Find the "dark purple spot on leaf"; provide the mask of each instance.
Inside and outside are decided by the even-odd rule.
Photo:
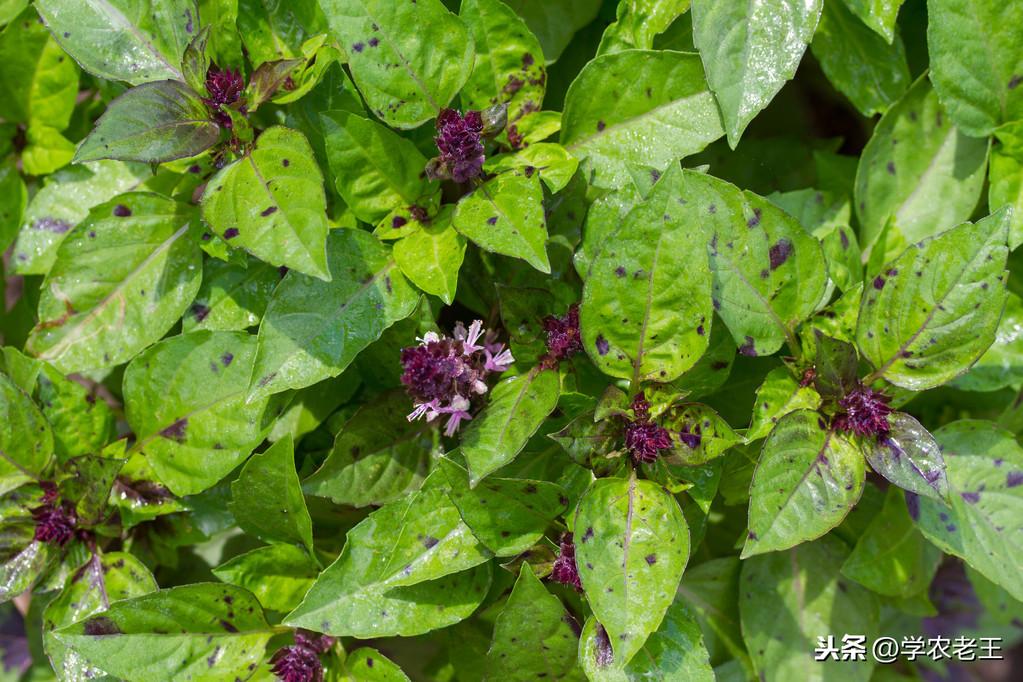
[[[182,444],[185,440],[188,423],[188,418],[181,418],[176,421],[162,430],[159,435],[170,440],[173,440]]]
[[[494,225],[498,222],[498,218],[497,216],[493,216],[489,218],[488,218],[486,222],[490,225]]]
[[[603,131],[606,127],[606,125],[604,121],[600,120],[597,121],[596,127],[598,131]]]
[[[599,355],[604,356],[609,352],[609,342],[599,333],[595,341],[595,346]]]
[[[91,619],[85,622],[83,627],[85,635],[94,636],[101,636],[119,634],[121,631],[117,625],[108,617],[100,616]]]
[[[877,290],[881,290],[884,288],[886,280],[879,275],[873,280],[873,287]]]
[[[228,240],[232,239],[238,236],[240,233],[238,228],[228,228],[224,233],[224,238]]]
[[[1007,474],[1006,479],[1006,486],[1009,488],[1017,487],[1018,486],[1023,485],[1023,472],[1019,471],[1012,471]]]
[[[270,206],[263,210],[260,215],[263,217],[266,217],[274,213],[278,210],[278,206]]]
[[[793,250],[793,244],[787,239],[783,238],[769,248],[769,252],[770,264],[771,270],[775,270],[787,261]]]
[[[970,504],[976,504],[980,499],[980,493],[971,491],[969,492],[962,492],[961,496],[963,500]]]
[[[365,46],[364,43],[360,42],[356,42],[352,47],[355,52],[360,53],[362,52]]]
[[[760,208],[753,208],[753,215],[747,222],[748,227],[751,228],[755,227],[759,225],[761,221],[761,217],[762,213]]]
[[[118,203],[113,210],[113,214],[117,217],[128,217],[132,215],[131,209],[124,205]]]
[[[738,349],[739,353],[745,356],[752,357],[756,357],[757,353],[755,349],[754,339],[750,336],[746,336],[743,344]]]

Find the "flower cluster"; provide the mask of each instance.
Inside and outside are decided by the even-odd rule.
[[[579,309],[577,304],[572,304],[564,317],[548,316],[543,321],[543,327],[547,335],[547,353],[542,362],[546,368],[556,366],[557,362],[583,350],[579,321]]]
[[[636,463],[654,463],[661,450],[672,448],[672,441],[671,432],[649,420],[649,405],[642,393],[635,395],[632,404],[634,419],[628,422],[625,427],[625,444]]]
[[[232,128],[232,123],[230,116],[224,112],[223,108],[237,102],[241,95],[244,85],[244,80],[240,72],[229,68],[221,70],[214,65],[208,69],[205,83],[208,96],[202,99],[213,111],[214,118],[218,124],[225,128]]]
[[[455,328],[451,338],[430,332],[422,337],[419,345],[403,349],[401,359],[403,370],[401,380],[416,407],[408,416],[409,422],[424,416],[429,422],[442,415],[448,415],[445,434],[451,437],[457,430],[462,420],[471,420],[472,401],[489,391],[486,380],[490,374],[504,372],[514,361],[512,354],[501,344],[495,343],[493,334],[487,334],[485,338],[481,320],[475,320],[467,330],[460,322]]]
[[[279,649],[270,659],[272,671],[276,677],[284,682],[323,682],[323,668],[319,656],[330,648],[334,643],[334,638],[324,635],[320,635],[301,630],[295,632],[295,644]]]
[[[76,528],[77,518],[73,508],[60,502],[56,487],[51,483],[43,483],[44,493],[41,505],[31,510],[32,515],[35,522],[34,539],[41,542],[63,546],[74,537]]]
[[[557,582],[571,586],[582,592],[582,587],[575,558],[575,550],[572,533],[564,533],[560,539],[559,548],[559,554],[554,563],[552,569],[551,578]]]
[[[834,418],[834,426],[837,430],[862,436],[873,436],[881,438],[887,435],[891,429],[887,417],[893,411],[888,404],[890,398],[865,386],[859,385],[840,399],[838,404],[843,411]]]
[[[452,109],[444,109],[437,118],[436,123],[438,134],[435,138],[436,145],[441,153],[439,159],[439,167],[458,183],[463,183],[481,174],[484,161],[484,148],[481,138],[484,124],[481,111],[468,111],[463,115]]]

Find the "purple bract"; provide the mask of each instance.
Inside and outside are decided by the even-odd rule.
[[[577,304],[572,304],[564,317],[550,316],[543,319],[543,327],[547,335],[547,357],[553,364],[583,350],[579,324],[579,310]]]
[[[77,519],[74,510],[60,502],[56,488],[52,484],[48,484],[44,486],[45,493],[41,505],[31,510],[32,515],[35,522],[34,539],[41,542],[63,546],[74,537]]]
[[[299,630],[295,634],[295,644],[280,649],[271,657],[270,661],[274,675],[284,682],[323,682],[323,669],[319,655],[329,649],[334,643],[334,638],[327,636],[323,636]]]
[[[571,586],[579,591],[583,591],[575,559],[575,550],[572,533],[564,533],[560,539],[559,554],[554,563],[552,569],[551,578],[557,582]]]
[[[835,417],[834,426],[837,430],[862,436],[882,437],[888,434],[890,427],[887,416],[892,413],[888,397],[867,387],[859,385],[839,400],[839,407],[844,411]]]
[[[463,183],[481,174],[484,161],[484,149],[481,139],[483,120],[480,111],[468,111],[463,115],[452,109],[443,109],[435,122],[438,134],[435,138],[436,144],[441,153],[439,158],[441,166],[445,168],[456,182]]]
[[[670,431],[650,421],[649,416],[649,404],[642,394],[637,394],[632,403],[632,408],[636,418],[625,425],[625,445],[630,452],[635,462],[653,463],[662,450],[669,449],[673,445]]]
[[[214,65],[208,69],[205,83],[208,95],[202,100],[213,110],[215,121],[223,127],[230,128],[232,124],[231,119],[222,109],[226,106],[233,104],[238,101],[244,88],[244,80],[238,70],[226,69],[221,70]]]
[[[424,416],[429,422],[442,415],[448,415],[445,434],[452,437],[462,421],[472,419],[470,411],[472,403],[488,391],[486,380],[490,374],[504,372],[515,360],[503,344],[495,343],[492,333],[482,339],[484,332],[481,321],[476,320],[467,329],[460,323],[456,325],[452,338],[430,332],[422,337],[419,345],[402,349],[401,361],[404,370],[401,379],[416,407],[408,416],[409,422]]]

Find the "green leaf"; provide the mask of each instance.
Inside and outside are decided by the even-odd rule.
[[[890,43],[895,39],[896,29],[896,22],[899,10],[905,0],[841,0],[860,20]]]
[[[1012,206],[1009,244],[1010,250],[1015,250],[1023,241],[1023,152],[1010,150],[1004,145],[994,145],[990,156],[989,171],[988,206],[994,211],[1008,204]]]
[[[694,612],[706,639],[707,648],[712,660],[718,660],[723,657],[733,656],[752,672],[752,667],[742,641],[739,610],[739,577],[743,563],[734,555],[709,560],[687,569],[680,586],[676,603],[682,600]]]
[[[523,562],[513,589],[504,607],[496,619],[492,641],[487,656],[488,673],[495,679],[529,682],[539,679],[566,680],[584,680],[576,666],[576,651],[578,647],[578,635],[573,629],[575,621],[558,598],[550,594],[534,573],[528,562]]]
[[[327,157],[337,191],[359,219],[372,224],[377,223],[396,208],[427,204],[438,187],[423,174],[428,161],[411,141],[400,136],[385,126],[351,112],[338,110],[325,112],[320,115]]]
[[[551,268],[546,249],[548,236],[543,205],[543,193],[538,176],[524,172],[506,172],[493,178],[459,201],[451,222],[456,230],[485,250],[504,255],[522,259],[541,272],[549,275]]]
[[[107,674],[102,670],[86,663],[52,634],[52,630],[62,628],[107,610],[113,602],[140,596],[156,591],[158,586],[148,568],[133,555],[122,552],[113,552],[101,555],[96,554],[73,575],[59,595],[47,605],[43,617],[44,645],[54,671],[64,679],[101,679]]]
[[[190,40],[200,27],[194,0],[163,0],[153,3],[140,4],[132,0],[37,0],[34,5],[59,43],[84,69],[101,78],[126,81],[134,85],[158,80],[182,78],[178,65]]]
[[[749,530],[742,553],[744,559],[754,555],[786,549],[820,536],[839,525],[859,499],[864,487],[865,467],[863,456],[854,443],[828,427],[823,417],[808,409],[801,409],[790,413],[780,420],[765,441],[750,489]]]
[[[710,237],[710,267],[714,274],[713,293],[717,313],[729,328],[741,354],[752,356],[772,354],[787,342],[792,350],[796,345],[793,329],[821,306],[827,292],[827,268],[820,245],[789,215],[764,198],[711,176],[691,171],[684,171],[683,197],[686,223],[705,225]]]
[[[47,543],[33,540],[21,550],[10,553],[5,551],[2,559],[4,563],[0,564],[0,603],[5,603],[26,592],[32,590],[59,559],[59,548]]]
[[[143,166],[108,160],[66,168],[47,178],[46,184],[33,196],[24,215],[11,262],[13,273],[27,275],[46,275],[52,267],[59,246],[73,227],[86,218],[92,208],[136,187],[152,173]]]
[[[264,618],[260,605],[250,592],[240,588],[210,583],[197,583],[163,590],[114,603],[107,611],[56,631],[55,638],[89,663],[100,666],[109,674],[133,682],[142,682],[157,679],[186,679],[209,681],[247,677],[252,673],[248,666],[262,664],[265,644],[274,633]]]
[[[540,109],[543,101],[547,76],[544,54],[539,42],[522,19],[507,5],[499,0],[462,0],[459,14],[467,27],[476,47],[475,62],[470,77],[459,94],[464,109],[483,110],[500,103],[507,103],[507,120],[514,123],[525,114]]]
[[[79,523],[86,526],[98,525],[109,517],[108,501],[118,473],[126,461],[102,455],[82,455],[69,460],[63,464],[63,473],[67,475],[59,484],[60,495],[66,500],[73,500]]]
[[[945,468],[945,462],[938,444],[927,430],[913,416],[896,411],[889,417],[890,431],[883,441],[875,439],[864,439],[861,447],[872,469],[902,489],[936,499],[947,500],[949,491]]]
[[[284,620],[288,626],[312,628],[319,632],[361,638],[419,634],[463,620],[475,610],[489,587],[490,579],[489,565],[484,565],[491,555],[475,538],[444,491],[433,485],[377,509],[348,533],[346,545],[339,558],[321,574],[300,605]]]
[[[812,45],[813,53],[830,82],[849,99],[861,114],[868,116],[883,112],[906,91],[911,81],[902,39],[896,34],[886,43],[885,38],[869,28],[861,21],[840,1],[825,3]]]
[[[817,26],[823,4],[822,0],[810,0],[800,3],[789,3],[782,0],[767,0],[758,3],[720,2],[713,0],[695,0],[692,4],[693,40],[700,52],[710,85],[721,108],[730,147],[734,149],[749,122],[766,107],[786,82],[793,77]]]
[[[602,54],[635,48],[648,49],[654,47],[654,38],[667,30],[677,18],[689,9],[690,0],[674,0],[670,2],[661,2],[657,0],[626,0],[618,3],[615,22],[605,29],[598,48],[598,54]]]
[[[387,248],[369,234],[352,228],[333,231],[327,242],[328,269],[333,278],[328,282],[291,271],[276,288],[259,329],[258,349],[250,387],[250,399],[294,388],[301,388],[340,374],[365,347],[380,337],[384,330],[412,313],[419,297],[397,268]]]
[[[947,504],[927,498],[908,498],[910,512],[924,536],[945,552],[960,557],[990,580],[1004,588],[1016,599],[1023,599],[1023,588],[1018,578],[1023,568],[1023,547],[1015,539],[1023,530],[1023,451],[1011,433],[985,421],[967,420],[950,423],[933,434],[944,449],[951,501]]]
[[[47,126],[39,125],[30,125],[26,134],[28,144],[22,152],[21,159],[24,172],[29,175],[43,175],[51,173],[65,166],[72,161],[75,154],[75,145],[55,129]]]
[[[814,343],[816,350],[813,368],[813,385],[816,390],[825,400],[838,401],[850,392],[856,389],[859,376],[859,359],[857,351],[851,343],[828,336],[816,328],[814,334]]]
[[[584,346],[597,366],[611,376],[640,380],[670,381],[692,367],[707,348],[713,310],[708,296],[711,280],[704,238],[693,236],[686,208],[681,199],[681,173],[673,167],[660,179],[646,199],[626,215],[613,239],[593,260],[584,286],[580,322]]]
[[[183,331],[188,332],[198,330],[225,331],[237,331],[244,330],[259,324],[275,288],[282,278],[280,270],[251,258],[245,260],[241,265],[222,261],[215,258],[208,258],[204,265],[203,281],[198,293],[182,321]]]
[[[957,126],[969,136],[985,137],[1001,124],[1023,118],[1023,90],[1017,88],[1023,78],[1023,27],[1017,19],[1023,7],[1019,0],[928,0],[927,40],[932,80],[940,98]]]
[[[967,137],[957,129],[946,115],[926,76],[921,76],[910,88],[880,119],[860,158],[855,180],[855,208],[861,225],[860,242],[865,248],[873,244],[889,222],[909,241],[916,241],[939,233],[969,218],[973,212],[981,193],[988,145],[987,141]]]
[[[538,142],[531,144],[513,154],[503,154],[487,158],[483,169],[487,173],[500,173],[506,171],[519,169],[525,172],[532,172],[529,168],[538,171],[541,179],[546,187],[553,193],[561,191],[572,179],[578,166],[578,160],[559,144]]]
[[[932,238],[911,245],[864,289],[857,327],[856,339],[861,352],[876,367],[872,377],[882,377],[899,386],[918,391],[941,385],[967,370],[991,345],[1007,296],[1004,270],[1007,258],[1008,210],[1003,210],[974,223],[966,223]]]
[[[414,128],[436,116],[442,108],[447,106],[466,81],[471,71],[474,53],[473,44],[466,26],[438,0],[418,0],[414,3],[397,3],[386,0],[319,0],[331,30],[348,54],[348,64],[355,82],[371,110],[389,126],[408,129]]]
[[[398,666],[373,648],[362,647],[348,654],[344,662],[344,671],[348,675],[341,680],[355,682],[406,682],[410,680]]]
[[[412,405],[404,392],[393,392],[361,407],[341,428],[326,459],[317,471],[302,483],[306,494],[330,498],[334,503],[358,507],[383,504],[400,498],[419,487],[431,468],[431,456],[435,448],[432,430],[422,422],[410,423],[404,414]]]
[[[757,390],[757,396],[753,406],[753,420],[746,432],[746,440],[752,442],[766,437],[777,422],[788,413],[803,409],[814,410],[820,407],[820,397],[811,387],[801,387],[788,367],[776,367],[767,374]]]
[[[871,521],[841,568],[842,575],[856,581],[876,593],[888,596],[905,598],[922,592],[928,588],[942,558],[941,551],[925,540],[911,519],[903,492],[894,487],[889,487],[882,510]]]
[[[0,249],[6,251],[17,234],[28,200],[27,188],[14,162],[10,161],[0,164],[0,196],[4,197],[0,202]],[[12,265],[16,264],[15,260]]]
[[[307,551],[293,545],[276,544],[258,548],[234,557],[212,570],[215,576],[223,581],[250,590],[264,608],[286,613],[297,606],[319,575],[319,567]]]
[[[154,163],[170,161],[196,155],[214,145],[220,137],[220,127],[211,120],[209,111],[196,93],[179,81],[168,80],[142,84],[127,91],[111,102],[97,122],[95,128],[79,146],[74,158],[75,163],[105,159],[113,159]]]
[[[70,121],[78,90],[78,69],[73,60],[67,58],[64,52],[37,18],[36,12],[28,9],[0,34],[0,86],[6,94],[0,102],[0,117],[11,122],[46,126],[63,131]]]
[[[578,504],[574,524],[577,567],[587,599],[595,617],[607,631],[617,664],[623,667],[640,651],[650,635],[657,630],[672,603],[689,555],[690,548],[688,527],[677,502],[659,484],[633,479],[603,478],[592,483]]]
[[[27,395],[5,374],[0,373],[0,493],[6,494],[24,483],[40,479],[52,460],[54,445],[52,431],[44,416]]]
[[[273,265],[282,266],[325,280],[331,279],[327,264],[326,246],[328,227],[323,180],[308,142],[300,132],[275,125],[262,133],[251,151],[241,159],[223,169],[211,179],[203,195],[203,216],[215,233],[233,245],[242,247],[258,258]]]
[[[849,551],[838,539],[826,537],[785,552],[755,557],[743,563],[739,599],[743,637],[758,674],[767,680],[804,680],[808,682],[868,682],[875,661],[868,653],[867,662],[859,664],[832,660],[814,661],[813,652],[822,633],[863,634],[869,644],[879,636],[879,599],[869,591],[841,577],[839,571]]]
[[[560,142],[581,161],[584,172],[597,187],[620,187],[630,181],[629,165],[645,166],[663,173],[676,159],[697,153],[724,134],[717,106],[704,77],[698,55],[668,51],[631,50],[600,56],[588,63],[573,82],[566,97]]]
[[[557,372],[537,367],[526,373],[503,380],[492,389],[489,396],[489,401],[482,413],[473,419],[461,436],[462,450],[468,466],[471,487],[477,486],[482,479],[510,462],[515,458],[551,412],[556,408],[560,392],[560,380]]]
[[[1009,386],[1018,385],[1023,379],[1023,300],[1011,292],[1008,296],[1006,306],[996,331],[994,342],[967,372],[953,380],[950,385],[961,390],[974,391],[994,391]]]
[[[538,3],[531,0],[507,0],[506,4],[525,20],[528,27],[538,38],[542,46],[543,52],[548,62],[555,62],[568,45],[573,35],[596,18],[601,5],[600,0],[562,0],[550,3]]]
[[[448,305],[453,302],[457,288],[458,276],[465,254],[466,244],[465,239],[451,225],[453,210],[445,206],[438,215],[420,229],[397,241],[393,249],[394,259],[411,282],[427,293],[438,296]]]
[[[184,205],[154,194],[130,193],[95,207],[61,244],[54,263],[43,284],[38,310],[39,322],[30,336],[25,349],[65,373],[109,367],[125,362],[162,337],[178,321],[198,290],[201,278],[200,250],[188,235],[192,214]]]
[[[116,417],[106,401],[96,396],[97,386],[90,391],[80,384],[65,377],[48,365],[43,364],[38,381],[38,395],[43,413],[53,429],[55,450],[57,457],[63,460],[80,455],[100,452],[104,446],[113,440],[116,433]]]
[[[671,605],[657,630],[647,639],[639,653],[624,666],[616,659],[608,665],[601,665],[609,645],[606,632],[593,618],[588,619],[582,633],[579,656],[580,662],[589,679],[594,682],[630,682],[654,679],[684,682],[714,682],[715,677],[700,627],[689,608],[683,601],[676,599]]]
[[[560,486],[547,481],[491,477],[474,488],[470,488],[468,471],[450,459],[440,458],[440,466],[449,484],[448,495],[457,508],[462,518],[479,541],[498,557],[518,556],[540,541],[551,522],[565,511],[568,501],[565,490]]]
[[[243,332],[216,332],[200,331],[169,338],[156,345],[135,359],[125,371],[124,388],[127,419],[137,437],[135,449],[144,453],[162,482],[177,495],[195,494],[212,486],[245,459],[264,438],[282,406],[280,400],[263,398],[246,403],[246,390],[256,348],[255,338]]]
[[[743,440],[717,412],[706,405],[698,403],[681,403],[668,410],[661,424],[673,432],[699,435],[699,444],[693,449],[680,439],[673,439],[672,455],[684,466],[697,466],[717,458],[729,448]]]
[[[237,29],[250,60],[254,64],[299,56],[306,33],[297,10],[305,9],[307,13],[311,7],[316,7],[317,3],[302,0],[286,3],[275,3],[264,0],[238,0],[235,12],[237,19]]]
[[[313,549],[312,524],[295,467],[294,444],[290,436],[286,436],[263,452],[250,458],[235,481],[231,484],[231,501],[228,506],[241,529],[267,542],[302,544],[312,553]]]

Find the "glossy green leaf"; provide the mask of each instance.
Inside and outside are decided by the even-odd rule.
[[[452,210],[443,210],[427,225],[396,242],[393,249],[394,258],[404,274],[414,284],[427,293],[439,296],[447,305],[453,302],[457,288],[458,275],[465,255],[466,241],[451,225]]]
[[[578,505],[574,522],[577,567],[587,599],[595,617],[607,631],[617,665],[625,665],[640,651],[650,635],[657,630],[671,605],[688,558],[690,548],[688,527],[677,502],[660,486],[650,481],[634,479],[604,478],[592,483]]]
[[[418,0],[414,3],[397,3],[386,0],[319,0],[331,30],[348,54],[348,64],[355,82],[371,110],[388,125],[399,128],[413,128],[433,118],[447,105],[463,86],[470,74],[474,55],[473,42],[465,25],[438,0]]]
[[[66,378],[47,364],[41,368],[38,380],[38,395],[43,413],[53,430],[56,455],[63,460],[80,455],[99,453],[103,447],[113,440],[116,433],[116,416],[105,400],[95,395],[98,387],[91,390],[72,380]]]
[[[926,590],[931,583],[942,556],[940,550],[926,541],[914,524],[902,492],[894,487],[889,487],[883,508],[870,522],[841,568],[842,574],[879,594],[894,597],[908,597]]]
[[[126,362],[164,335],[180,317],[200,287],[200,251],[188,234],[193,215],[184,206],[155,194],[131,193],[96,207],[62,242],[55,261],[43,285],[38,311],[40,320],[29,339],[25,350],[53,364],[59,371],[70,372],[109,367]]]
[[[638,654],[623,667],[616,659],[603,666],[609,644],[605,630],[592,618],[587,621],[582,632],[579,655],[580,664],[592,682],[631,682],[650,679],[675,680],[682,682],[713,682],[715,678],[700,628],[691,611],[683,601],[676,599],[671,605],[657,630],[651,634]]]
[[[396,208],[427,204],[431,195],[436,191],[436,183],[429,181],[423,173],[428,160],[411,141],[400,136],[385,126],[347,111],[326,111],[320,117],[327,157],[337,191],[360,220],[375,224]]]
[[[360,638],[400,635],[409,636],[452,624],[465,618],[476,609],[488,588],[490,580],[489,565],[483,565],[491,555],[476,539],[444,492],[436,487],[428,487],[389,504],[371,514],[348,533],[346,545],[339,558],[321,574],[300,605],[284,621],[292,627],[306,627],[339,636],[351,635]]]
[[[52,431],[44,416],[27,395],[6,374],[0,374],[0,450],[0,492],[6,493],[29,481],[40,479],[52,460],[54,444]]]
[[[107,611],[56,631],[55,638],[89,664],[101,666],[108,674],[133,682],[182,678],[209,681],[247,677],[252,673],[248,665],[258,665],[263,662],[265,645],[273,634],[254,595],[240,588],[210,583],[199,583],[162,590],[115,603]]]
[[[947,500],[949,491],[944,459],[938,444],[927,430],[913,417],[905,413],[895,412],[889,417],[890,431],[883,441],[864,439],[862,449],[872,469],[899,487],[919,495]]]
[[[862,353],[876,368],[873,375],[912,390],[924,390],[944,383],[967,370],[991,345],[1006,298],[1004,270],[1007,256],[1008,212],[1004,210],[974,223],[966,223],[932,238],[910,246],[864,289],[856,332],[857,343]]]
[[[630,181],[630,165],[645,166],[662,173],[677,159],[699,152],[724,134],[717,105],[704,77],[702,65],[697,55],[668,51],[632,50],[598,57],[585,66],[567,92],[560,142],[580,160],[585,174],[599,187],[619,187]]]
[[[792,78],[817,26],[823,3],[819,0],[791,3],[775,0],[752,3],[729,1],[695,0],[692,4],[693,40],[700,52],[710,85],[721,108],[730,146],[734,149],[749,122],[768,105],[787,80]]]
[[[345,682],[408,682],[409,679],[397,665],[374,649],[367,647],[362,647],[348,654],[344,662],[344,671],[345,677],[340,678]]]
[[[699,435],[698,445],[692,447],[680,438],[674,439],[672,453],[678,462],[686,466],[695,466],[703,464],[718,457],[731,447],[743,440],[715,410],[700,403],[681,403],[668,410],[662,419],[662,425],[675,433]]]
[[[540,181],[536,174],[509,172],[496,176],[459,201],[451,222],[458,232],[485,250],[524,260],[541,272],[549,275],[551,268],[546,247],[548,236]]]
[[[598,54],[613,52],[636,48],[649,49],[654,46],[654,38],[667,30],[675,20],[689,9],[690,4],[689,0],[672,0],[665,2],[657,0],[627,0],[618,3],[615,22],[605,30],[598,48]]]
[[[820,406],[821,398],[812,387],[802,387],[787,367],[778,367],[770,371],[757,391],[751,423],[745,434],[746,441],[753,441],[767,436],[782,417],[794,411],[802,409],[816,410]]]
[[[251,258],[242,265],[225,262],[215,258],[208,258],[204,265],[203,280],[199,291],[182,321],[183,331],[207,330],[216,331],[231,331],[244,330],[258,325],[266,309],[274,289],[283,276],[280,270]]]
[[[475,487],[485,477],[513,460],[557,405],[560,389],[558,372],[537,367],[526,373],[503,380],[490,391],[488,403],[482,413],[474,418],[464,430],[461,437],[462,451],[468,465],[471,486]]]
[[[162,0],[153,3],[141,4],[132,0],[38,0],[34,5],[59,43],[84,69],[101,78],[126,81],[134,85],[168,79],[182,79],[179,66],[186,47],[199,28],[199,18],[193,0]]]
[[[847,97],[864,116],[883,112],[906,91],[911,82],[902,39],[896,34],[886,43],[885,38],[869,28],[840,1],[824,3],[819,25],[813,38],[812,51],[830,82]]]
[[[351,228],[333,231],[327,242],[328,268],[333,280],[327,282],[291,271],[276,289],[260,326],[257,354],[250,385],[250,399],[294,388],[301,388],[340,374],[365,347],[380,337],[384,330],[413,312],[419,298],[397,268],[387,248],[369,234]]]
[[[625,217],[610,243],[593,260],[584,286],[580,318],[584,347],[597,366],[607,374],[622,378],[670,381],[692,367],[707,348],[713,311],[709,295],[711,280],[704,239],[693,235],[686,206],[682,202],[683,179],[678,169],[670,169],[656,184],[648,197]]]
[[[26,275],[46,275],[53,264],[59,246],[73,227],[86,218],[92,208],[136,187],[152,173],[141,165],[108,160],[66,168],[49,177],[46,183],[32,198],[22,220],[11,265],[14,273]]]
[[[448,493],[464,521],[479,541],[498,557],[518,556],[540,541],[551,522],[566,510],[568,499],[563,487],[547,481],[490,477],[473,488],[469,488],[469,474],[464,468],[447,458],[441,458],[440,466],[450,486]]]
[[[0,101],[0,117],[8,121],[50,127],[61,131],[68,126],[78,91],[78,67],[64,52],[42,24],[33,10],[25,11],[0,34],[0,86],[6,94]]]
[[[243,248],[264,261],[325,280],[331,279],[327,264],[326,244],[328,229],[325,195],[321,176],[311,148],[302,133],[276,125],[262,133],[251,151],[240,160],[226,167],[211,179],[203,195],[203,216],[214,232],[232,245]]]
[[[584,680],[576,665],[576,652],[578,645],[578,634],[573,628],[575,621],[558,598],[547,591],[528,563],[522,563],[518,578],[505,606],[496,619],[492,641],[487,656],[487,668],[494,679],[527,682],[539,679],[564,680]]]
[[[275,544],[258,548],[234,557],[212,570],[215,576],[224,582],[250,590],[264,608],[281,612],[288,612],[297,606],[317,578],[320,568],[306,550],[292,545]]]
[[[884,38],[889,43],[894,42],[896,31],[896,22],[899,11],[904,0],[840,0],[865,24]]]
[[[1006,205],[1012,205],[1009,245],[1012,250],[1018,248],[1023,241],[1023,151],[1011,151],[1003,145],[995,145],[992,150],[989,163],[988,205],[994,211]]]
[[[741,354],[751,356],[772,354],[788,341],[790,348],[795,345],[793,329],[819,308],[827,291],[827,267],[820,245],[790,216],[762,197],[711,176],[684,170],[683,197],[686,222],[704,225],[709,238],[710,266],[714,274],[712,289],[717,313],[729,328]]]
[[[863,634],[870,643],[879,635],[879,599],[868,590],[840,576],[839,571],[849,552],[842,542],[830,536],[815,542],[799,546],[784,553],[773,553],[743,561],[739,601],[743,636],[757,673],[767,680],[805,680],[809,682],[865,682],[870,679],[875,660],[868,653],[865,662],[853,663],[833,660],[815,661],[813,653],[821,633]]]
[[[531,144],[513,154],[489,157],[483,167],[486,173],[498,173],[519,168],[524,172],[533,172],[529,169],[537,170],[544,185],[553,193],[560,192],[572,179],[578,166],[578,160],[559,144],[539,142]]]
[[[112,552],[101,555],[96,554],[74,574],[60,594],[47,605],[43,618],[44,642],[47,654],[54,669],[64,679],[72,680],[102,678],[106,675],[104,671],[85,662],[77,652],[68,650],[66,646],[52,635],[50,631],[65,627],[106,610],[115,602],[140,596],[156,591],[158,587],[149,569],[133,555],[122,552]]]
[[[855,209],[861,225],[860,242],[865,248],[873,244],[889,222],[910,242],[937,234],[971,217],[981,193],[988,145],[986,140],[969,138],[959,131],[947,115],[926,77],[921,77],[882,117],[863,151],[857,170],[855,185]]]
[[[990,580],[1004,588],[1016,599],[1023,599],[1023,587],[1018,578],[1023,567],[1023,551],[1015,538],[1021,531],[1023,500],[1023,451],[1011,433],[985,421],[968,420],[950,423],[933,434],[943,448],[950,490],[949,504],[926,498],[908,499],[910,512],[924,536],[943,551],[960,557]]]
[[[706,645],[712,661],[731,654],[740,661],[745,669],[753,671],[742,641],[739,608],[739,578],[743,563],[735,555],[710,560],[688,568],[683,578],[676,601],[683,600],[695,616],[704,634]]]
[[[1008,386],[1017,385],[1023,380],[1023,301],[1016,295],[1010,292],[1003,314],[996,330],[994,342],[968,371],[950,382],[953,387],[971,391],[994,391]]]
[[[312,524],[295,467],[294,442],[287,435],[265,451],[250,458],[231,487],[232,499],[228,507],[241,528],[247,532],[267,542],[302,544],[312,552]]]
[[[410,410],[411,404],[405,392],[394,392],[362,407],[341,428],[326,459],[317,471],[303,482],[303,490],[308,494],[328,498],[337,504],[359,507],[383,504],[400,498],[419,487],[432,466],[431,455],[434,449],[433,431],[423,422],[408,422],[405,410]]]
[[[256,338],[242,332],[216,332],[200,331],[169,338],[153,347],[134,360],[125,371],[124,388],[127,418],[138,439],[134,449],[143,452],[162,482],[177,495],[195,494],[213,485],[245,459],[265,437],[281,406],[281,400],[264,398],[246,403],[248,381],[256,349]]]
[[[829,428],[823,417],[810,410],[800,409],[781,418],[764,443],[750,489],[749,529],[741,558],[786,549],[818,537],[840,524],[859,499],[864,487],[865,467],[863,455],[851,440]]]
[[[927,40],[931,66],[931,79],[940,98],[956,125],[966,134],[977,137],[988,136],[1000,124],[1023,118],[1023,89],[1017,88],[1023,79],[1023,28],[1016,19],[1023,8],[1020,0],[929,0]]]
[[[112,102],[97,122],[94,130],[78,147],[74,160],[78,163],[103,159],[112,159],[153,163],[170,161],[196,155],[214,145],[220,136],[220,127],[211,120],[209,111],[198,95],[180,81],[168,80],[143,84],[127,91]]]

